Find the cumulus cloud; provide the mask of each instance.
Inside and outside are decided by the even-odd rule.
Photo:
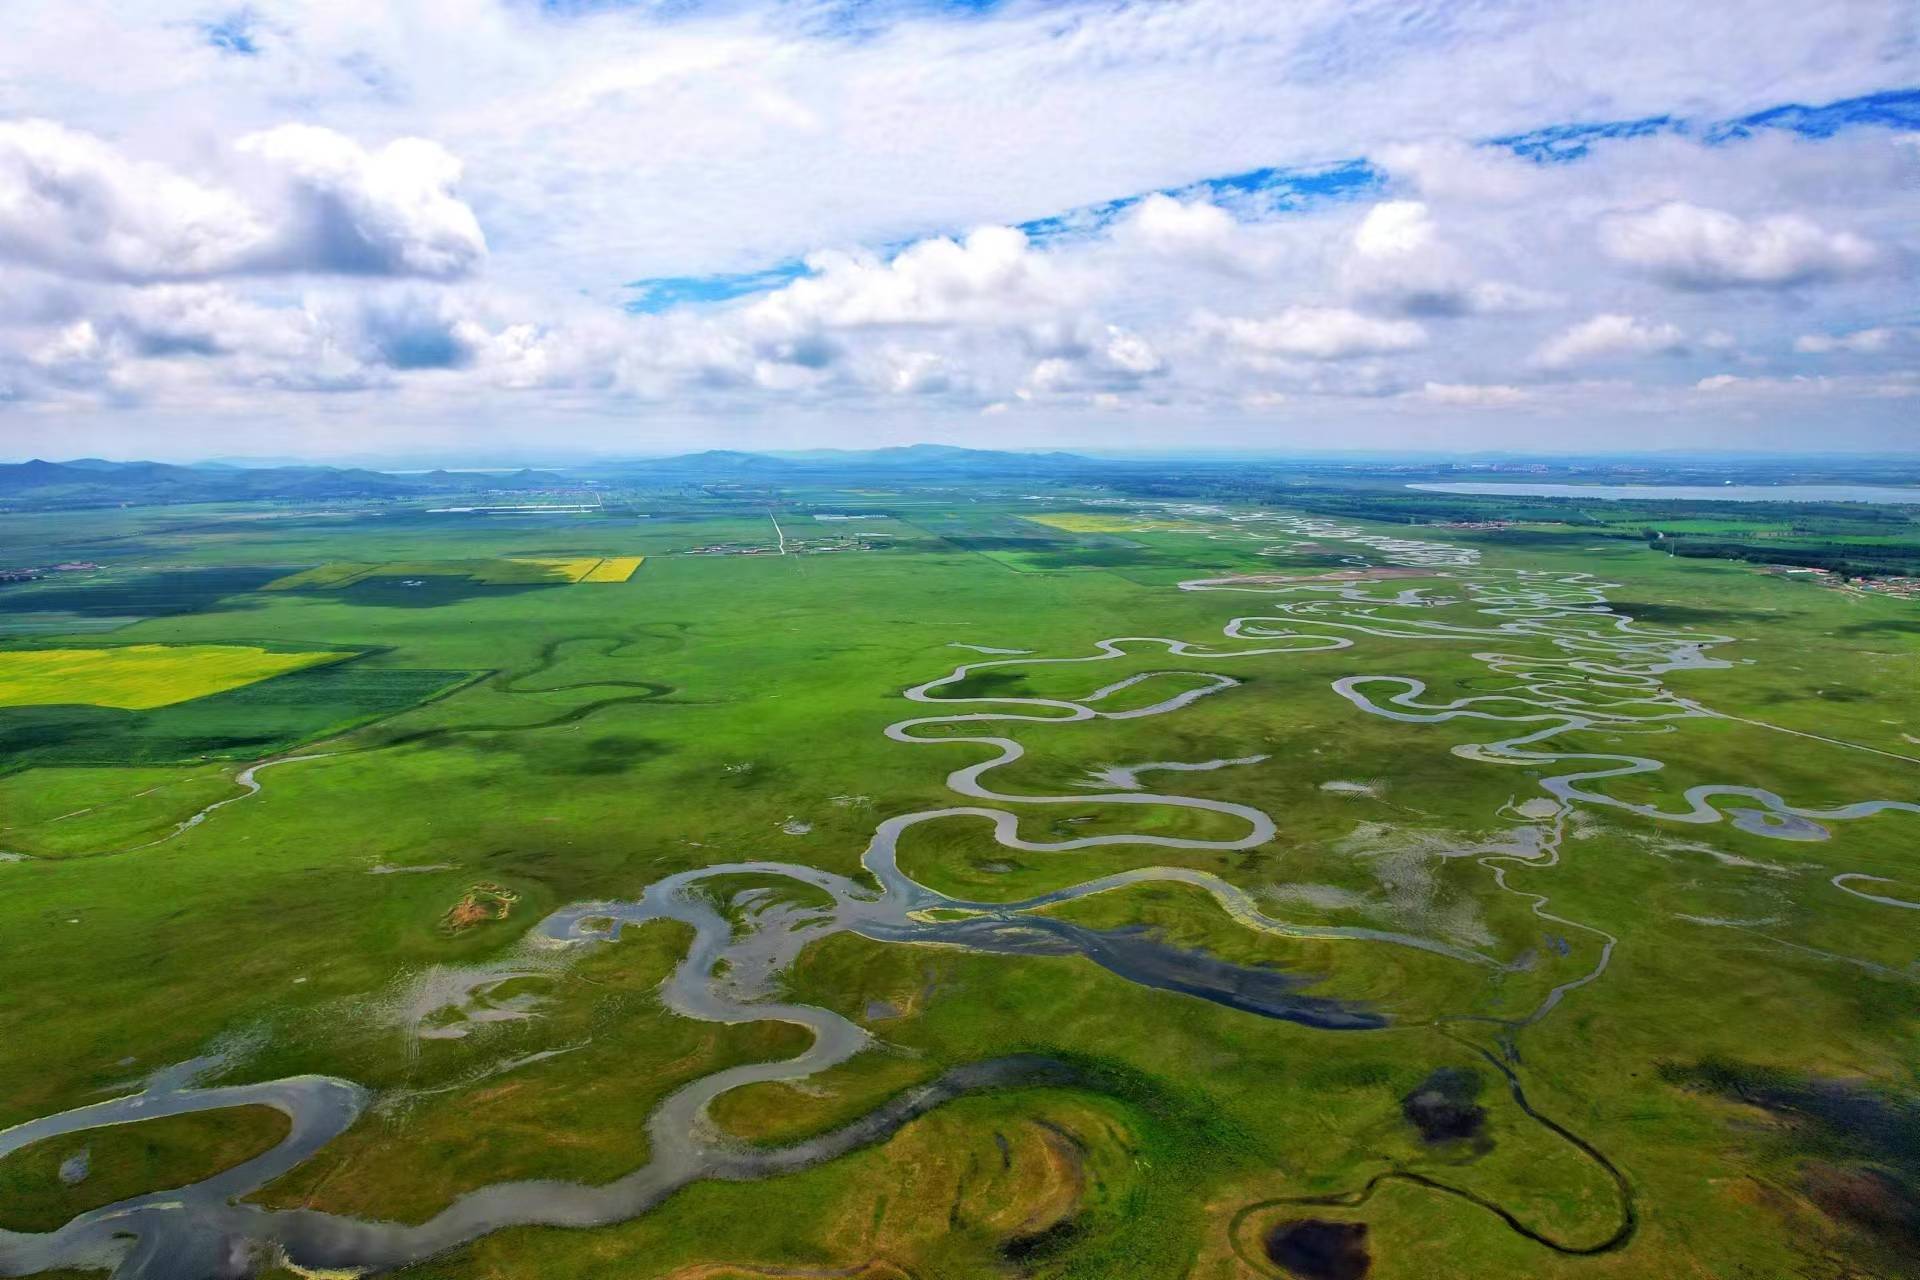
[[[1456,444],[1519,428],[1533,414],[1705,405],[1702,375],[1882,366],[1911,343],[1861,326],[1902,324],[1919,250],[1910,215],[1920,151],[1896,128],[1863,125],[1816,138],[1774,128],[1709,146],[1703,130],[1588,138],[1546,165],[1481,140],[1595,118],[1685,113],[1700,125],[1777,101],[1824,102],[1885,87],[1899,6],[1763,6],[1754,12],[1625,0],[1604,12],[1552,6],[1417,24],[1384,38],[1354,5],[1074,4],[1066,39],[1057,5],[998,5],[958,22],[939,5],[862,5],[858,40],[803,6],[458,4],[459,22],[369,21],[359,9],[256,0],[245,59],[209,43],[202,13],[71,0],[12,25],[0,53],[8,112],[62,121],[0,123],[0,438],[23,449],[27,422],[208,421],[219,404],[257,433],[363,419],[369,448],[390,447],[389,430],[514,431],[537,419],[631,443],[695,424],[749,446],[760,421],[819,412],[809,431],[853,440],[881,419],[906,435],[943,420],[990,431],[983,405],[1021,410],[1031,436],[1085,408],[1147,405],[1211,424],[1256,411],[1276,430],[1434,419]],[[1880,399],[1900,383],[1831,377],[1775,396],[1802,425],[1813,397]],[[1278,177],[1333,155],[1366,160],[1364,188]],[[722,298],[633,315],[634,278],[695,285],[654,297]],[[1905,444],[1912,425],[1888,403],[1863,431]],[[1752,389],[1728,410],[1752,424],[1766,393]],[[1028,218],[1064,234],[1024,236],[1009,225]],[[1538,77],[1540,48],[1574,51]],[[1574,371],[1617,358],[1604,383]],[[340,392],[321,411],[292,395]],[[1820,420],[1868,422],[1857,404]]]
[[[309,299],[288,306],[263,306],[215,285],[194,284],[122,289],[93,300],[89,317],[57,328],[33,350],[33,361],[51,384],[70,389],[97,389],[128,401],[159,391],[204,395],[216,386],[303,391],[363,389],[388,381],[387,371],[368,359],[352,322],[352,309]]]
[[[235,193],[200,184],[158,165],[131,161],[97,137],[45,120],[0,122],[0,254],[11,260],[68,274],[131,279],[179,278],[216,273],[261,250],[271,235],[267,224]]]
[[[1548,369],[1564,369],[1574,365],[1612,358],[1653,354],[1677,354],[1686,348],[1684,333],[1673,324],[1648,322],[1626,314],[1604,313],[1572,327],[1540,345],[1533,355],[1533,364]]]
[[[141,357],[249,355],[264,361],[292,362],[315,357],[317,347],[330,339],[332,326],[307,305],[276,307],[262,306],[215,285],[167,285],[122,292],[115,303],[99,311],[109,331]]]
[[[1346,308],[1294,306],[1265,318],[1224,318],[1203,312],[1194,320],[1197,332],[1215,338],[1240,354],[1258,357],[1286,357],[1315,360],[1340,360],[1357,356],[1390,354],[1418,349],[1427,343],[1427,331],[1414,320],[1374,318]]]
[[[1421,201],[1397,200],[1376,203],[1353,231],[1340,270],[1345,289],[1358,299],[1407,314],[1441,316],[1527,310],[1548,304],[1549,295],[1509,284],[1476,279],[1463,253],[1442,239],[1427,204]]]
[[[474,212],[452,193],[462,174],[461,162],[437,142],[404,136],[373,152],[329,128],[294,124],[243,137],[237,149],[261,158],[285,177],[291,198],[284,204],[288,220],[279,233],[278,264],[283,268],[377,275],[403,275],[445,279],[468,274],[486,256],[486,243]],[[268,253],[266,265],[275,265],[275,253]]]
[[[1152,343],[1137,333],[1115,325],[1105,325],[1096,336],[1057,343],[1055,349],[1063,354],[1048,355],[1032,366],[1019,391],[1022,395],[1088,392],[1110,395],[1138,386],[1141,381],[1162,373],[1166,366],[1162,356]]]
[[[1880,253],[1870,241],[1850,231],[1829,231],[1798,214],[1778,214],[1750,221],[1730,213],[1675,200],[1643,212],[1615,215],[1600,224],[1600,243],[1613,260],[1642,271],[1677,289],[1708,290],[1738,287],[1782,288],[1861,275],[1876,264]]]
[[[1242,274],[1258,270],[1268,256],[1248,236],[1243,225],[1224,209],[1205,200],[1183,201],[1155,192],[1139,202],[1113,229],[1112,240],[1117,246]]]
[[[1006,226],[986,226],[959,240],[941,237],[919,241],[887,261],[868,253],[833,251],[813,254],[805,260],[810,273],[754,302],[745,312],[749,323],[768,334],[790,336],[823,330],[948,324],[966,321],[1011,321],[1068,303],[1084,292],[1084,285],[1056,260],[1033,249],[1024,233]]]
[[[1346,288],[1352,295],[1413,314],[1456,314],[1465,310],[1472,283],[1458,254],[1441,242],[1426,203],[1398,199],[1374,205],[1354,230],[1341,269]]]
[[[633,333],[579,316],[552,328],[503,318],[502,302],[404,284],[368,292],[326,288],[269,306],[218,283],[112,287],[87,301],[87,318],[48,328],[32,351],[33,361],[48,380],[69,388],[110,386],[127,397],[168,390],[208,395],[214,387],[331,392],[393,386],[401,376],[454,370],[484,386],[509,388],[609,386]],[[656,366],[684,356],[684,352],[662,344],[648,351]]]
[[[885,388],[895,394],[908,395],[932,394],[947,390],[953,382],[946,358],[939,353],[922,350],[893,350],[883,352],[886,363]]]
[[[486,256],[485,240],[471,209],[452,194],[461,166],[443,147],[418,138],[402,138],[374,152],[329,129],[294,124],[240,138],[234,149],[237,174],[249,190],[201,181],[161,165],[132,158],[96,136],[43,120],[0,122],[0,259],[76,278],[137,282],[194,280],[245,274],[301,272],[453,278],[470,272]]]
[[[397,370],[457,369],[471,363],[485,334],[478,324],[459,316],[450,306],[451,299],[413,291],[369,298],[361,307],[357,327],[369,360]]]
[[[808,274],[737,306],[713,310],[683,309],[656,317],[656,325],[681,336],[701,331],[716,341],[736,343],[765,364],[813,369],[822,376],[793,384],[809,393],[835,387],[839,379],[896,394],[975,396],[981,381],[976,364],[1000,370],[1000,390],[1050,394],[1074,390],[1123,390],[1163,372],[1167,364],[1156,343],[1136,329],[1106,321],[1087,309],[1124,282],[1111,259],[1094,260],[1113,248],[1111,239],[1070,249],[1041,249],[1015,228],[986,225],[959,239],[941,236],[915,242],[889,257],[858,251],[824,251],[807,257]]]

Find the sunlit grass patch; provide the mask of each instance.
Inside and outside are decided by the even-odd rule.
[[[344,655],[334,651],[272,652],[253,646],[145,644],[94,648],[35,649],[0,651],[0,706],[90,705],[137,711],[170,705],[233,689],[278,675],[338,659]]]
[[[343,587],[370,575],[381,567],[376,564],[342,561],[325,564],[276,579],[266,584],[262,589],[272,591],[306,588],[332,588]]]
[[[1164,531],[1186,531],[1195,528],[1191,524],[1162,520],[1149,516],[1100,513],[1057,512],[1025,515],[1021,518],[1030,522],[1072,533],[1122,533]]]
[[[542,566],[549,574],[562,578],[571,583],[602,583],[626,581],[644,560],[644,556],[602,557],[516,557],[512,563]]]

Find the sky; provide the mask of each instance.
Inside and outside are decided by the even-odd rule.
[[[417,457],[552,461],[726,448],[863,447],[924,441],[997,448],[1608,452],[1665,449],[1920,452],[1920,11],[1908,0],[1540,0],[633,0],[272,0],[236,5],[68,1],[14,8],[0,50],[0,458]]]

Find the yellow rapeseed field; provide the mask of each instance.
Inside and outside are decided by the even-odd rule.
[[[542,566],[551,575],[563,576],[568,582],[577,583],[586,578],[601,562],[599,557],[515,557],[513,563]]]
[[[333,562],[283,577],[267,584],[265,590],[315,589],[330,590],[348,587],[370,578],[464,577],[487,585],[528,585],[557,582],[625,582],[645,558],[641,556],[604,558],[593,556],[553,557],[524,556],[507,558],[433,561],[399,561],[380,563]]]
[[[644,560],[644,556],[607,557],[584,576],[580,581],[591,583],[623,582],[628,580]]]
[[[339,658],[338,652],[274,653],[250,645],[140,645],[0,651],[0,705],[50,705],[79,704],[139,710],[168,705],[247,685],[266,678]]]

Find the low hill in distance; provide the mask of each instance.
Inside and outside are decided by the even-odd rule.
[[[959,478],[1045,476],[1136,467],[1140,464],[1091,459],[1065,453],[1017,453],[923,444],[871,450],[820,450],[780,454],[717,450],[556,470],[480,471],[385,471],[361,467],[192,465],[87,458],[60,462],[38,460],[0,465],[0,506],[28,509],[113,505],[262,500],[314,501],[574,489],[596,482],[659,482],[672,484],[808,478],[880,472],[899,477],[949,476]]]

